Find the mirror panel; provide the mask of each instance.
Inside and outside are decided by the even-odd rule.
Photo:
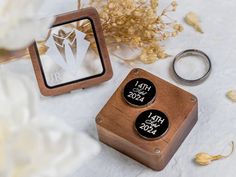
[[[95,77],[103,73],[104,71],[102,60],[100,55],[95,36],[93,22],[89,19],[83,19],[81,20],[61,25],[51,28],[48,34],[47,38],[42,41],[36,42],[37,48],[41,47],[42,43],[45,45],[46,51],[39,56],[43,71],[44,76],[48,87],[55,87],[72,82],[92,78],[90,77]]]

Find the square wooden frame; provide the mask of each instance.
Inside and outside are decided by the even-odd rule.
[[[73,90],[89,87],[106,81],[112,78],[113,73],[111,64],[103,33],[101,24],[98,12],[93,8],[86,8],[84,9],[75,11],[60,15],[57,16],[55,22],[52,27],[56,27],[65,24],[74,22],[85,19],[89,19],[91,21],[96,42],[101,61],[102,62],[103,72],[100,74],[93,76],[66,83],[52,87],[48,85],[44,74],[42,65],[40,60],[40,56],[38,50],[36,42],[35,42],[29,47],[29,51],[34,69],[35,73],[41,93],[45,96],[52,96],[61,94],[69,92]]]

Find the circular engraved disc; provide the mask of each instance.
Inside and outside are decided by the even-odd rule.
[[[134,79],[127,83],[124,89],[123,95],[127,103],[133,106],[138,107],[142,107],[146,106],[150,104],[155,100],[156,94],[156,89],[153,83],[149,80],[142,78],[136,78],[138,79]]]
[[[137,118],[135,124],[135,128],[140,136],[143,138],[150,140],[155,140],[160,138],[165,135],[169,127],[169,121],[167,117],[163,112],[156,110],[148,110],[146,111],[141,113]]]

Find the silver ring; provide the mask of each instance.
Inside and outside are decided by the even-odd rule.
[[[195,49],[191,49],[183,51],[177,55],[174,59],[172,66],[173,71],[177,79],[183,83],[183,84],[190,85],[196,85],[200,84],[206,80],[209,76],[211,72],[212,68],[212,66],[210,58],[203,52],[199,50]],[[181,59],[187,56],[198,56],[202,58],[207,62],[208,68],[205,74],[201,77],[196,79],[190,80],[191,79],[186,79],[182,77],[177,73],[176,68],[176,63]]]

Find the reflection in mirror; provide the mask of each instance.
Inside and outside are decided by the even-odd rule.
[[[45,81],[48,87],[56,87],[73,82],[77,82],[83,80],[102,75],[104,71],[103,63],[100,55],[99,48],[98,44],[97,44],[92,21],[88,19],[83,19],[76,22],[61,25],[51,28],[47,37],[43,41],[46,48],[46,52],[42,53],[39,57]],[[36,43],[38,49],[42,42],[42,41]]]

